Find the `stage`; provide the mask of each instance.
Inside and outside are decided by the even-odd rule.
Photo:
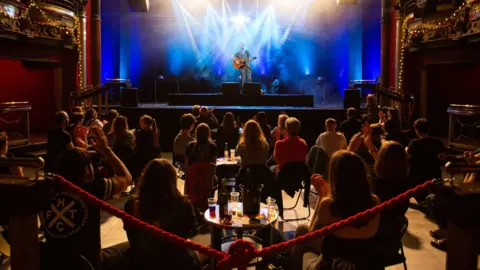
[[[257,112],[262,111],[266,112],[268,121],[272,128],[276,126],[277,118],[280,113],[285,113],[292,117],[297,117],[302,123],[301,137],[305,139],[308,145],[313,145],[319,134],[324,131],[324,123],[327,118],[332,118],[336,119],[338,123],[346,118],[342,104],[338,103],[334,103],[319,107],[276,106],[216,106],[215,114],[220,124],[223,116],[226,112],[232,112],[241,122],[245,123],[254,116]],[[191,113],[192,104],[186,105],[169,105],[165,103],[141,103],[136,107],[132,107],[110,106],[115,109],[128,118],[130,129],[137,126],[142,115],[147,114],[155,118],[160,130],[162,151],[172,151],[173,142],[175,137],[179,131],[179,120],[181,115],[185,113]]]

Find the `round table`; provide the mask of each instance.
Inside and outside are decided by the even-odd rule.
[[[231,178],[235,178],[235,176],[239,171],[241,167],[241,161],[240,157],[236,157],[236,159],[234,160],[227,159],[222,157],[223,158],[217,158],[216,165],[216,176],[220,179],[225,178],[229,179]]]
[[[266,247],[272,244],[272,238],[274,229],[273,224],[278,220],[278,211],[276,212],[274,217],[268,218],[268,210],[266,205],[262,203],[260,207],[260,213],[255,216],[237,215],[232,217],[232,222],[228,224],[222,222],[219,216],[219,205],[216,206],[215,217],[210,217],[210,211],[208,208],[204,214],[204,219],[211,229],[211,247],[221,252],[222,240],[233,238],[233,236],[229,236],[222,238],[222,230],[234,230],[236,233],[236,238],[240,239],[244,236],[257,241],[261,241],[262,247]],[[249,230],[257,230],[259,229],[268,230],[269,239],[266,241],[255,236],[251,235],[244,235],[242,231]],[[242,203],[238,203],[238,207],[239,212],[243,212],[243,207]],[[212,258],[212,267],[215,268],[216,261]],[[250,222],[254,218],[260,222]],[[231,209],[231,203],[229,203],[229,209]]]

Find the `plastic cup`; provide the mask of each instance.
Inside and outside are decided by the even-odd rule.
[[[231,160],[235,160],[235,155],[236,157],[235,150],[236,149],[230,149],[230,158]]]
[[[240,193],[235,191],[230,193],[231,204],[233,215],[236,215],[238,211],[238,207],[239,197]]]
[[[215,218],[216,216],[216,202],[214,198],[208,198],[208,200],[209,214],[210,218]]]
[[[268,206],[268,220],[270,221],[274,219],[277,214],[278,207],[277,204],[273,203],[270,203]]]

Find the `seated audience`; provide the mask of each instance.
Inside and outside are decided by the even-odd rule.
[[[388,117],[388,111],[389,111],[388,107],[381,107],[378,112],[378,115],[379,119],[378,124],[380,124],[382,125],[387,121]]]
[[[154,159],[146,166],[139,182],[139,187],[136,195],[130,197],[125,206],[125,211],[130,214],[152,225],[167,231],[183,238],[187,238],[196,232],[196,228],[197,224],[193,207],[187,197],[181,195],[176,185],[177,181],[177,175],[175,169],[170,162],[164,159]],[[128,269],[152,269],[153,266],[161,264],[161,268],[168,269],[202,269],[197,256],[193,250],[187,249],[171,244],[164,240],[152,236],[150,233],[132,226],[124,225],[130,246],[130,264]]]
[[[198,105],[194,105],[192,108],[192,115],[196,118],[200,116],[200,108],[202,108]]]
[[[204,106],[199,109],[199,114],[197,118],[196,116],[197,125],[203,123],[207,124],[210,128],[212,131],[212,129],[216,129],[220,126],[219,125],[218,121],[214,114],[215,110],[215,107],[209,110],[208,108]]]
[[[391,140],[396,141],[401,143],[402,130],[400,116],[398,110],[395,108],[390,108],[388,111],[388,118],[384,123],[385,139],[387,140]]]
[[[271,133],[271,145],[274,146],[276,142],[282,140],[288,136],[288,133],[287,133],[285,124],[287,119],[288,119],[288,115],[284,114],[280,114],[278,118],[278,120],[277,127],[274,128]]]
[[[345,136],[342,134],[335,131],[337,126],[336,121],[332,118],[328,118],[325,122],[325,126],[326,132],[320,134],[316,141],[316,145],[323,148],[326,152],[329,157],[338,150],[347,149],[347,144]]]
[[[76,112],[80,113],[84,113],[84,110],[82,106],[74,106],[72,110],[72,113],[76,113]]]
[[[112,129],[110,136],[112,139],[112,148],[114,152],[118,155],[122,152],[122,153],[126,151],[131,152],[135,149],[135,141],[136,139],[134,134],[129,131],[127,119],[125,116],[118,116],[114,121]]]
[[[109,134],[112,132],[112,129],[114,121],[118,116],[119,115],[117,111],[113,109],[109,111],[107,115],[107,122],[104,124],[103,129],[104,133],[108,135]]]
[[[393,141],[386,141],[381,147],[378,153],[378,157],[375,163],[375,171],[377,178],[374,184],[374,192],[380,199],[382,203],[395,197],[408,190],[410,186],[407,180],[408,166],[408,159],[404,147],[398,143]],[[382,212],[382,220],[389,217],[404,216],[408,208],[408,201],[407,201],[386,211]]]
[[[186,149],[186,156],[187,158],[186,163],[189,167],[197,162],[209,162],[216,163],[218,152],[216,144],[212,142],[211,137],[211,131],[208,125],[204,123],[198,125],[195,132],[195,141],[189,143]]]
[[[0,175],[10,175],[23,176],[23,171],[22,167],[14,166],[1,166],[0,164]],[[6,158],[7,157],[8,147],[8,136],[6,132],[0,132],[0,159]]]
[[[95,206],[87,203],[75,194],[68,193],[62,185],[54,182],[54,196],[48,209],[39,214],[44,227],[46,242],[42,250],[42,269],[56,270],[73,269],[80,269],[82,258],[87,259],[94,269],[118,269],[119,257],[114,255],[120,252],[101,251],[100,224],[100,210]],[[79,148],[71,148],[63,152],[59,174],[69,181],[98,198],[105,200],[126,190],[132,179],[130,174],[124,165],[108,146],[106,137],[100,128],[93,128],[92,133],[96,141],[92,146],[98,151],[113,170],[115,176],[108,178],[97,178],[99,174],[95,171],[88,152]]]
[[[286,122],[286,128],[289,136],[286,138],[277,142],[275,145],[274,152],[273,156],[277,165],[276,168],[278,170],[285,164],[289,162],[300,162],[305,161],[309,150],[305,140],[299,137],[299,135],[301,128],[301,124],[299,120],[293,117],[289,117]]]
[[[65,129],[68,127],[69,119],[68,114],[64,111],[59,111],[55,116],[54,125],[54,129],[48,134],[46,160],[45,171],[48,172],[56,173],[58,168],[61,155],[67,150],[74,147],[71,136]]]
[[[365,106],[366,113],[367,117],[368,115],[367,121],[369,124],[378,123],[379,119],[378,113],[379,109],[374,95],[372,94],[368,94],[366,98],[366,108]]]
[[[72,116],[73,128],[72,133],[74,145],[81,148],[86,149],[88,148],[88,138],[89,128],[84,126],[83,125],[84,117],[84,113],[79,112],[75,112]]]
[[[411,141],[407,149],[407,152],[409,156],[409,164],[410,168],[409,173],[409,179],[414,187],[415,186],[423,183],[426,181],[442,177],[440,158],[444,156],[444,146],[442,141],[429,136],[429,129],[428,120],[424,118],[420,118],[414,122],[414,128],[418,139]],[[414,196],[418,203],[422,203],[428,194],[428,191]]]
[[[192,132],[196,121],[192,114],[183,114],[180,119],[180,126],[181,130],[175,138],[173,147],[173,151],[175,156],[175,162],[179,162],[182,171],[186,171],[185,160],[186,153],[186,149],[189,143],[196,140],[190,135]]]
[[[243,133],[237,146],[236,151],[241,158],[242,162],[242,166],[246,166],[254,164],[266,164],[269,157],[269,146],[258,123],[253,120],[249,120],[245,125]]]
[[[363,159],[366,164],[369,171],[373,172],[373,168],[375,161],[374,157],[372,155],[370,150],[380,149],[382,145],[382,137],[384,133],[382,126],[379,124],[371,124],[368,131],[371,135],[371,140],[375,149],[369,149],[364,142],[365,135],[362,134],[360,138],[361,140],[360,144],[354,152],[356,152]],[[367,129],[368,125],[366,122],[364,129]]]
[[[231,112],[227,112],[224,116],[222,123],[217,134],[216,142],[218,150],[219,155],[222,156],[225,150],[227,151],[234,148],[237,144],[240,136],[239,129],[235,120],[234,116]],[[225,149],[225,143],[227,143],[228,148]]]
[[[103,124],[102,123],[98,118],[97,112],[95,109],[91,108],[90,108],[86,110],[85,115],[84,122],[84,126],[89,127],[96,127],[103,128]]]
[[[261,111],[262,112],[258,112],[255,119],[259,125],[262,131],[264,136],[269,143],[272,140],[270,139],[271,133],[271,128],[269,124],[268,126],[267,116],[265,112]]]
[[[141,158],[143,165],[140,167],[142,168],[151,160],[159,156],[160,151],[160,146],[159,142],[160,138],[160,133],[155,120],[151,116],[143,115],[140,119],[139,127],[134,133],[136,140],[136,149],[137,156]]]
[[[348,144],[353,136],[361,130],[362,122],[358,119],[357,110],[352,107],[347,109],[347,120],[343,121],[340,125],[339,130],[345,136],[347,143]]]
[[[380,215],[377,215],[369,220],[359,222],[354,225],[338,230],[334,233],[326,236],[322,239],[315,240],[308,244],[295,246],[292,254],[294,261],[295,269],[339,269],[338,265],[342,265],[342,269],[384,269],[382,261],[377,259],[374,250],[375,244],[374,238],[379,227]],[[337,151],[330,159],[329,180],[331,184],[331,194],[317,203],[310,227],[301,224],[297,229],[296,237],[319,229],[342,220],[371,208],[380,203],[379,199],[371,193],[369,182],[362,159],[357,155],[349,151]]]

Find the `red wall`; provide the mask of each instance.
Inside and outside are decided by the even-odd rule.
[[[4,59],[0,59],[0,102],[21,101],[29,101],[32,106],[32,111],[30,115],[30,127],[32,133],[46,133],[50,128],[51,121],[55,112],[55,104],[53,96],[53,68],[41,69],[27,69],[22,66],[21,61],[16,61]]]

